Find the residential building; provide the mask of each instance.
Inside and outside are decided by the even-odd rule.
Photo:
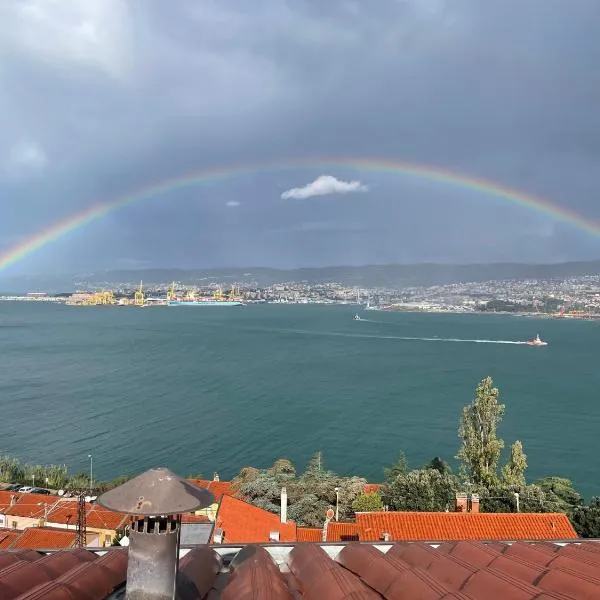
[[[45,524],[48,514],[56,504],[60,501],[60,497],[32,493],[2,492],[3,497],[8,494],[9,498],[8,503],[4,500],[4,508],[2,513],[0,513],[0,527],[6,527],[12,529],[23,530],[29,527],[39,527]]]
[[[86,532],[97,534],[99,547],[111,546],[118,532],[124,529],[129,521],[128,516],[109,511],[96,504],[85,503],[86,519]],[[76,499],[64,499],[55,504],[48,514],[45,522],[49,526],[57,528],[75,530],[77,526],[77,519],[79,504]]]

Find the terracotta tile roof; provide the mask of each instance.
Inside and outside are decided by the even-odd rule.
[[[54,504],[61,499],[57,496],[38,494],[24,493],[22,494],[17,494],[16,503],[6,509],[5,514],[10,515],[28,518],[43,518],[48,510],[49,512]]]
[[[87,527],[114,531],[123,527],[128,520],[127,515],[113,512],[106,509],[97,504],[86,503],[86,523]],[[56,503],[53,509],[48,512],[47,524],[76,525],[77,521],[78,503],[76,499],[65,499]]]
[[[216,502],[218,503],[223,495],[235,496],[231,482],[225,481],[220,481],[196,479],[188,479],[195,485],[207,489],[213,493]]]
[[[188,523],[186,524],[195,523],[211,523],[210,519],[206,515],[184,514],[181,517],[182,523]]]
[[[218,528],[223,531],[223,543],[259,543],[269,542],[271,532],[279,531],[279,541],[296,541],[296,524],[292,521],[282,524],[278,515],[252,505],[231,496],[224,495],[222,498],[216,518],[213,540]]]
[[[366,483],[364,487],[364,493],[370,493],[377,492],[382,488],[385,486],[383,484],[375,483]]]
[[[0,549],[5,549],[10,548],[12,544],[22,533],[21,531],[17,531],[15,530],[2,528],[0,531]]]
[[[122,551],[112,551],[100,556],[86,550],[78,549],[69,549],[46,555],[34,551],[0,552],[0,599],[5,600],[25,599],[38,600],[55,600],[68,598],[72,600],[104,600],[116,589],[124,583],[126,577],[127,553]]]
[[[327,528],[327,542],[349,541],[356,536],[359,536],[359,539],[362,539],[362,534],[359,524],[352,522],[339,522],[331,521]]]
[[[301,527],[297,527],[297,542],[322,542],[322,529],[318,528]]]
[[[0,491],[0,513],[4,513],[6,509],[10,506],[10,502],[11,496],[18,496],[17,492]]]
[[[290,548],[279,546],[274,549],[255,545],[238,548],[225,548],[197,546],[180,559],[179,568],[185,591],[180,597],[208,600],[291,600],[298,597],[307,600],[395,600],[401,599],[446,600],[590,600],[600,597],[600,542],[591,541],[563,546],[547,543],[487,544],[463,541],[442,543],[438,546],[424,543],[399,543],[387,545],[385,552],[370,544],[346,544],[341,549],[313,544],[297,544]],[[35,552],[0,552],[0,597],[4,600],[32,600],[37,599],[106,600],[110,593],[122,587],[126,580],[127,550],[110,548],[102,557],[85,550],[69,549],[44,556]]]
[[[113,512],[104,508],[97,504],[92,504],[87,507],[86,505],[86,526],[99,529],[116,530],[122,528],[129,520],[129,516],[122,514]]]
[[[57,529],[46,527],[31,527],[24,530],[9,548],[14,549],[43,549],[66,548],[72,547],[75,543],[76,539],[76,532],[72,530]]]
[[[515,540],[576,539],[578,536],[566,515],[561,513],[466,513],[388,512],[373,512],[371,513],[357,513],[356,518],[360,539],[366,541],[374,541],[383,539],[383,532],[390,534],[391,540],[404,541],[418,540],[423,541],[464,540],[501,540],[506,541]]]

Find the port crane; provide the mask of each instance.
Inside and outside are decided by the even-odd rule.
[[[177,297],[176,292],[175,286],[175,282],[173,281],[168,291],[167,292],[167,300],[169,301],[176,300]]]
[[[135,292],[134,299],[134,304],[137,306],[143,306],[144,304],[143,282],[141,280],[139,289]]]

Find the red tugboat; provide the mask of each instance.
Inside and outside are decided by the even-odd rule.
[[[547,342],[543,341],[540,339],[539,334],[537,334],[535,339],[527,341],[526,343],[527,345],[536,346],[547,346],[548,344]]]

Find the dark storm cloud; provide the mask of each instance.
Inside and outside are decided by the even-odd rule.
[[[231,1],[122,3],[118,0],[83,0],[0,2],[0,248],[83,207],[179,174],[220,165],[299,156],[378,156],[442,165],[538,194],[599,220],[597,165],[600,155],[600,74],[596,68],[600,45],[596,30],[600,9],[597,0],[545,1],[420,0],[255,2]],[[549,219],[481,197],[384,178],[376,173],[316,169],[266,173],[181,191],[119,211],[21,265],[32,271],[58,262],[68,268],[123,266],[123,262],[166,265],[257,264],[290,265],[406,260],[550,260],[589,257],[600,252],[599,242],[567,227],[554,228]],[[308,184],[322,174],[361,182],[371,189],[359,198],[323,198],[292,205],[279,197],[284,190]],[[488,235],[468,235],[494,223]]]

